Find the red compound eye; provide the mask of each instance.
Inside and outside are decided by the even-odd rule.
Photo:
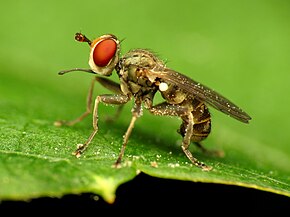
[[[115,41],[111,39],[105,39],[97,44],[94,49],[93,54],[93,58],[94,62],[97,66],[102,67],[106,66],[114,56],[116,52],[117,48],[117,45]]]

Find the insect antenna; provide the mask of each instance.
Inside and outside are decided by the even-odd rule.
[[[87,73],[97,74],[90,69],[77,68],[73,68],[75,69],[63,70],[57,73],[60,75],[63,75],[68,73],[71,72],[78,71],[89,72]]]
[[[86,36],[81,33],[76,33],[75,36],[75,40],[79,41],[80,42],[85,42],[89,44],[90,46],[92,42],[92,41],[87,38]]]

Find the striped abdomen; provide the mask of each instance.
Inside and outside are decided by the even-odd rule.
[[[211,130],[211,119],[210,114],[206,105],[202,102],[196,99],[193,99],[192,102],[193,109],[191,113],[192,113],[194,122],[193,125],[193,132],[191,137],[191,141],[196,142],[198,142],[206,138],[209,134]],[[180,127],[179,133],[184,137],[185,133],[185,130],[188,123],[188,119],[185,115],[182,118],[183,121]]]

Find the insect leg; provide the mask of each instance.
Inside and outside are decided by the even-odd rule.
[[[188,109],[185,107],[178,105],[174,105],[166,103],[168,102],[165,102],[158,104],[147,109],[151,112],[151,113],[155,115],[166,116],[182,116],[187,114],[188,113]]]
[[[96,79],[101,85],[109,90],[110,90],[116,94],[122,94],[121,87],[120,89],[120,84],[103,77],[96,77]],[[123,104],[119,104],[116,113],[112,116],[105,117],[107,122],[112,122],[118,118],[124,106]]]
[[[141,102],[141,101],[135,99],[135,103],[133,108],[132,111],[132,117],[128,128],[127,129],[127,130],[123,137],[124,140],[123,141],[122,147],[117,160],[114,165],[116,166],[114,167],[120,167],[121,161],[125,151],[126,146],[128,142],[128,140],[134,127],[135,122],[139,116],[140,117],[142,115]]]
[[[202,142],[194,142],[195,145],[205,154],[210,156],[219,157],[224,157],[224,152],[220,150],[210,150],[204,147],[201,143]]]
[[[120,88],[120,84],[103,77],[95,77],[95,80],[99,82],[102,86],[116,94],[122,94],[122,92]]]
[[[206,165],[202,162],[198,161],[191,153],[189,149],[190,141],[191,143],[191,137],[193,133],[193,126],[194,122],[193,120],[193,116],[191,112],[189,112],[187,116],[188,120],[188,123],[186,127],[186,132],[183,138],[182,146],[181,146],[183,151],[190,161],[195,165],[205,171],[208,171],[212,169],[212,167]]]
[[[159,104],[150,108],[149,107],[149,111],[155,115],[164,115],[173,116],[186,117],[187,119],[187,123],[185,131],[186,132],[184,136],[183,137],[182,146],[181,146],[183,151],[187,157],[192,163],[198,167],[204,169],[202,170],[208,171],[212,168],[211,167],[206,165],[202,162],[201,162],[193,156],[189,150],[189,146],[191,142],[191,138],[193,133],[193,126],[194,124],[193,115],[190,110],[186,107],[178,105],[173,105],[165,102],[160,104]]]
[[[130,99],[129,97],[125,95],[118,94],[116,95],[101,95],[96,97],[94,106],[93,115],[93,131],[87,140],[84,144],[78,144],[77,150],[73,153],[76,157],[80,157],[80,156],[85,150],[88,146],[98,131],[98,107],[100,102],[107,104],[112,104],[119,105],[127,103]]]
[[[69,121],[60,120],[55,122],[54,125],[57,126],[63,126],[61,125],[71,126],[81,121],[88,115],[92,112],[91,111],[92,98],[94,86],[96,79],[94,78],[91,83],[87,97],[86,110],[84,113],[77,118],[73,120]]]
[[[86,110],[84,113],[77,118],[73,120],[69,121],[59,120],[61,121],[57,121],[53,124],[56,126],[63,126],[61,125],[71,126],[81,121],[87,116],[91,113],[92,103],[92,99],[94,87],[94,85],[96,81],[98,82],[104,87],[113,92],[117,94],[121,94],[122,93],[119,84],[106,78],[98,77],[94,77],[94,78],[91,83],[88,93],[87,97]],[[117,111],[115,117],[119,115],[122,108],[122,105]]]

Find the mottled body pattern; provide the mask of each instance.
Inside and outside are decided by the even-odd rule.
[[[99,103],[112,104],[119,105],[118,115],[123,105],[133,99],[134,103],[132,110],[132,118],[125,134],[123,144],[115,166],[120,166],[128,140],[134,126],[135,122],[142,114],[142,105],[154,115],[171,116],[176,116],[181,118],[182,122],[178,131],[183,138],[181,147],[185,154],[192,163],[206,171],[212,168],[206,165],[195,158],[189,150],[190,143],[193,142],[205,153],[217,155],[221,155],[221,152],[210,151],[203,147],[200,142],[208,136],[211,130],[211,117],[206,104],[208,104],[230,116],[247,124],[251,117],[234,104],[213,90],[189,78],[182,74],[168,68],[165,65],[153,52],[145,49],[135,49],[130,51],[121,57],[119,57],[120,43],[114,35],[105,35],[93,41],[91,41],[78,32],[75,39],[82,42],[87,42],[91,47],[91,53],[89,61],[91,69],[76,69],[61,71],[60,74],[64,74],[72,71],[83,71],[106,76],[110,76],[114,68],[119,77],[120,83],[116,83],[104,77],[95,76],[88,94],[87,107],[87,111],[78,118],[72,121],[59,121],[55,123],[58,125],[72,125],[80,121],[91,112],[92,94],[95,80],[115,94],[106,94],[97,96],[95,100],[93,112],[93,132],[84,144],[79,144],[77,149],[74,153],[78,158],[85,149],[86,149],[93,138],[98,131],[98,107]],[[154,102],[154,96],[159,91],[165,102],[155,105]]]

